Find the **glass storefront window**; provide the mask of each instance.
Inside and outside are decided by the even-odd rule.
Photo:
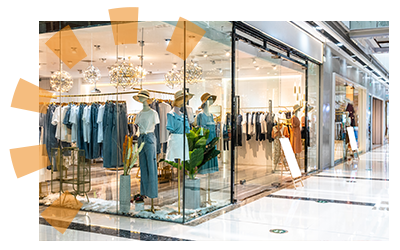
[[[310,62],[307,75],[305,67],[275,56],[240,40],[235,42],[235,58],[232,57],[231,39],[232,23],[219,21],[193,22],[206,32],[184,62],[182,58],[167,50],[177,22],[138,22],[138,44],[115,45],[111,24],[73,30],[88,56],[69,70],[44,43],[56,33],[40,33],[40,87],[51,91],[49,80],[51,74],[62,69],[70,73],[73,83],[72,88],[64,93],[56,93],[59,97],[50,104],[48,115],[57,114],[57,120],[47,116],[46,124],[41,131],[42,143],[49,146],[48,151],[53,153],[53,171],[41,170],[40,181],[43,186],[49,185],[48,192],[42,196],[39,203],[49,205],[63,192],[68,191],[77,195],[77,199],[83,203],[82,210],[185,223],[230,204],[235,190],[235,199],[240,200],[271,188],[282,182],[279,149],[277,139],[281,135],[291,139],[301,171],[305,173],[318,168],[318,130],[319,66]],[[102,76],[94,85],[84,80],[85,70],[92,66],[97,67]],[[139,73],[133,86],[129,86],[129,78],[134,72]],[[79,185],[73,181],[81,173],[87,178]],[[66,134],[66,138],[54,137],[57,124],[61,135]],[[142,151],[136,155],[133,151],[144,142]],[[116,81],[111,74],[115,68],[118,73]],[[237,103],[237,110],[232,110],[232,99]],[[230,69],[234,58],[236,63],[236,69]],[[135,160],[129,174],[126,168]],[[304,110],[308,102],[308,120]],[[236,119],[236,135],[232,134]],[[298,130],[294,131],[293,125],[296,121]],[[230,180],[235,169],[234,183]],[[233,87],[232,73],[236,76]],[[236,89],[233,97],[232,87]]]
[[[140,22],[138,26],[138,40],[142,40],[144,46],[137,44],[115,45],[111,25],[73,30],[88,56],[71,69],[63,64],[63,69],[69,72],[73,79],[73,88],[64,93],[56,93],[61,96],[54,101],[57,105],[73,109],[82,107],[82,112],[78,116],[82,124],[88,124],[93,141],[97,139],[99,129],[105,134],[102,142],[87,141],[80,142],[61,139],[60,143],[53,143],[50,148],[78,147],[84,151],[87,164],[91,166],[91,187],[83,196],[79,193],[78,198],[84,205],[81,210],[125,214],[132,216],[180,222],[186,222],[226,205],[230,204],[230,166],[228,162],[230,151],[223,148],[223,132],[230,119],[223,115],[230,104],[230,42],[231,22],[196,22],[207,32],[191,53],[186,62],[188,67],[196,65],[202,68],[199,82],[186,83],[186,91],[192,95],[191,100],[186,103],[186,110],[177,109],[177,113],[184,112],[189,120],[189,130],[194,131],[198,126],[209,131],[211,137],[219,137],[215,147],[222,152],[213,159],[213,163],[202,167],[194,174],[181,170],[178,177],[178,169],[167,163],[159,160],[166,159],[167,153],[181,151],[185,155],[182,147],[176,147],[168,135],[176,132],[167,129],[170,114],[174,111],[174,101],[179,91],[183,89],[183,82],[179,86],[167,85],[165,75],[169,72],[173,71],[182,73],[183,60],[166,49],[174,31],[176,23],[168,22]],[[66,179],[72,176],[72,163],[69,155],[60,159],[61,151],[55,150],[59,159],[53,163],[64,161],[63,167],[64,175],[60,177],[61,171],[56,168],[51,179],[45,169],[41,181],[50,180],[52,189],[42,203],[50,204],[64,191],[74,192],[74,185],[67,185]],[[43,88],[51,90],[46,84],[51,74],[62,68],[56,56],[44,43],[55,33],[45,33],[40,35],[40,61],[44,63],[39,70]],[[146,75],[132,88],[123,84],[123,77],[118,79],[118,88],[111,82],[109,71],[113,65],[131,64],[135,67],[142,67]],[[146,127],[138,117],[147,117],[143,98],[131,98],[139,95],[139,89],[148,90],[149,97],[145,103],[159,119],[154,119],[155,132],[147,134]],[[127,150],[129,142],[133,151],[135,145],[145,145],[129,175],[124,176],[124,162],[127,157]],[[95,85],[86,83],[83,78],[85,70],[90,65],[97,67],[103,76]],[[208,111],[204,106],[202,96],[209,94],[216,100],[209,104]],[[194,186],[189,182],[193,179],[199,182],[198,196],[191,195]],[[63,126],[59,133],[71,133],[71,129]],[[99,126],[100,107],[105,112],[101,114],[103,130]],[[145,195],[144,203],[140,202],[139,194]],[[64,110],[60,108],[58,114],[62,119]],[[84,110],[88,116],[82,121]],[[152,120],[146,118],[144,124]],[[61,185],[59,178],[64,178]]]

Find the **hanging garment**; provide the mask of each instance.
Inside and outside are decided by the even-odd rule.
[[[242,135],[243,131],[242,128],[243,116],[240,114],[238,114],[237,119],[237,133],[236,142],[236,146],[242,146]]]
[[[301,126],[302,124],[301,131],[301,139],[304,139],[305,140],[305,144],[308,148],[310,145],[309,130],[310,129],[306,128],[305,123],[305,117],[304,115],[301,119]]]
[[[77,131],[77,147],[82,150],[86,150],[85,149],[83,134],[83,123],[82,118],[84,109],[86,105],[84,104],[80,104],[79,107],[76,119]]]
[[[123,166],[122,151],[125,137],[128,133],[127,114],[126,103],[118,103],[118,105],[111,102],[106,102],[105,106],[103,118],[103,141],[101,150],[103,157],[103,167],[108,168],[114,168]]]
[[[159,106],[159,116],[160,122],[159,126],[160,134],[160,143],[166,143],[168,140],[169,133],[166,127],[167,125],[167,113],[171,111],[172,109],[172,108],[169,104],[165,103],[160,103]]]
[[[205,128],[209,130],[209,136],[206,142],[207,144],[213,140],[217,136],[215,132],[215,124],[213,114],[206,115],[203,111],[201,113],[197,115],[196,120],[197,125],[200,127]],[[201,174],[206,174],[213,173],[218,171],[218,161],[217,157],[215,157],[209,161],[200,168],[198,172]]]
[[[261,137],[261,127],[260,118],[260,114],[258,111],[255,115],[255,129],[256,141],[260,141],[262,140]]]
[[[43,140],[43,144],[47,145],[46,146],[46,150],[51,164],[51,150],[52,148],[56,148],[58,146],[56,136],[55,138],[57,127],[56,129],[56,125],[52,124],[53,116],[57,107],[56,105],[51,104],[48,108],[45,116],[43,134],[44,132]],[[51,165],[47,166],[47,170],[51,170]]]
[[[351,120],[350,126],[354,127],[355,125],[356,127],[355,120],[355,111],[353,105],[350,103],[349,103],[346,108],[346,111],[349,112],[349,117]]]
[[[77,142],[77,129],[78,131],[77,122],[78,114],[79,110],[79,106],[73,105],[72,105],[70,109],[69,123],[71,124],[71,142]]]
[[[100,157],[100,146],[98,142],[98,122],[97,124],[98,116],[98,110],[99,104],[95,103],[94,102],[91,106],[90,112],[90,124],[91,128],[90,133],[91,133],[89,142],[90,146],[89,152],[90,158],[88,159],[95,159],[99,157]]]
[[[267,132],[266,136],[268,140],[270,143],[274,141],[274,138],[272,136],[272,132],[274,125],[274,115],[269,113],[268,114],[266,118],[266,122]]]
[[[181,161],[185,160],[189,160],[189,150],[188,143],[186,135],[190,130],[188,119],[185,119],[185,128],[183,125],[183,114],[181,115],[177,114],[173,109],[167,115],[167,129],[171,134],[169,135],[167,152],[166,153],[166,160],[173,161],[176,159],[181,159]],[[185,138],[185,146],[183,141]]]
[[[160,127],[159,123],[155,125],[154,133],[156,138],[156,150],[157,154],[160,154],[161,152],[160,132]],[[156,100],[154,100],[152,104],[151,102],[150,106],[149,104],[150,108],[151,108],[157,112],[157,113],[159,117],[159,102]]]
[[[250,113],[246,113],[246,139],[247,141],[251,139],[250,131],[251,127],[251,115]]]
[[[158,198],[158,173],[157,169],[156,148],[156,139],[153,131],[152,133],[143,134],[139,135],[138,143],[140,146],[143,141],[144,143],[143,148],[139,154],[140,174],[141,172],[140,185],[140,194],[146,196],[150,198]]]
[[[302,150],[301,136],[300,125],[300,120],[296,117],[298,116],[293,116],[291,119],[292,128],[292,132],[290,136],[291,140],[291,145],[293,149],[294,153],[300,153]]]
[[[100,105],[98,109],[97,121],[98,127],[98,132],[97,141],[98,143],[102,143],[103,141],[103,122],[105,107],[105,105]]]

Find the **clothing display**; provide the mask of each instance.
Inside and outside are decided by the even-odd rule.
[[[166,160],[173,161],[176,159],[187,160],[189,159],[189,149],[187,140],[186,135],[190,130],[188,119],[185,119],[185,126],[183,126],[183,114],[179,115],[173,110],[167,113],[167,124],[166,128],[170,133],[168,140],[168,145],[166,155]],[[183,145],[183,140],[185,137],[185,151]],[[183,155],[185,152],[185,158]]]
[[[225,150],[229,150],[229,141],[231,141],[231,122],[230,113],[227,113],[226,117],[226,121],[223,127],[223,149]]]
[[[274,150],[273,159],[275,167],[278,163],[279,163],[281,155],[281,144],[279,138],[287,138],[289,137],[288,128],[285,126],[281,125],[277,125],[273,127],[271,135],[274,139]]]
[[[201,113],[197,115],[196,120],[197,126],[205,128],[209,130],[209,136],[206,142],[207,143],[211,142],[215,137],[217,137],[215,129],[215,124],[213,114],[208,115],[203,112],[201,112]],[[218,171],[218,161],[217,157],[215,157],[209,161],[205,164],[199,169],[198,173],[203,174],[213,173]]]
[[[140,134],[138,139],[138,143],[140,146],[143,141],[144,143],[143,149],[140,151],[139,156],[140,171],[141,175],[140,180],[140,194],[146,196],[150,198],[158,198],[158,173],[157,169],[156,148],[156,139],[154,133],[155,132],[151,132],[146,134]]]
[[[126,104],[125,102],[117,104],[108,101],[105,105],[103,120],[103,167],[108,168],[114,168],[123,166],[122,155],[122,150],[125,137],[128,133]]]
[[[240,134],[243,134],[242,126],[245,126],[246,141],[250,140],[254,135],[256,141],[262,141],[267,140],[271,143],[274,139],[271,136],[272,130],[274,123],[275,116],[276,115],[262,112],[248,112],[243,116],[240,115],[241,124],[240,122]],[[239,128],[239,123],[238,126]]]
[[[155,110],[151,109],[150,110],[144,111],[143,110],[138,113],[134,122],[138,125],[140,134],[154,133],[154,132],[156,125],[160,123],[160,120],[158,114]]]
[[[297,116],[294,115],[291,119],[292,130],[290,134],[290,139],[291,145],[293,149],[294,153],[301,153],[302,149],[301,136],[300,125],[300,121]]]
[[[301,139],[304,139],[305,140],[305,144],[308,148],[310,146],[310,142],[309,129],[305,127],[305,117],[304,115],[301,119],[301,126],[302,124],[301,131]]]
[[[346,106],[346,111],[349,112],[349,116],[348,116],[351,120],[350,126],[354,127],[355,125],[356,127],[355,118],[355,111],[353,105],[354,104],[348,103],[347,108]]]
[[[159,118],[160,122],[159,126],[160,132],[160,143],[166,143],[168,140],[169,133],[166,127],[167,123],[167,113],[171,111],[172,109],[171,105],[163,102],[159,104]]]
[[[243,116],[240,114],[238,114],[237,119],[237,135],[236,146],[242,146],[242,137],[243,129],[242,131]]]

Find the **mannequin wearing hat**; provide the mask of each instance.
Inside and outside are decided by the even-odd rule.
[[[184,117],[184,113],[180,111],[181,108],[184,104],[184,95],[182,90],[180,90],[175,93],[175,98],[173,104],[173,109],[167,113],[167,125],[166,127],[170,134],[168,138],[166,157],[166,160],[171,161],[175,161],[175,159],[185,160],[189,160],[189,151],[188,142],[186,137],[186,133],[189,133],[190,129],[187,116],[186,115],[185,122],[185,126],[183,126]],[[191,94],[185,92],[186,101],[190,100],[194,96]],[[185,149],[184,151],[183,138],[185,138]]]
[[[216,136],[217,138],[215,127],[216,126],[213,115],[209,110],[209,108],[215,101],[217,97],[208,93],[204,93],[201,97],[202,104],[199,108],[203,111],[199,113],[196,118],[196,122],[197,126],[204,128],[209,130],[209,136],[206,142],[207,143],[211,142]],[[212,202],[210,196],[210,174],[215,173],[213,172],[218,172],[218,161],[217,157],[216,157],[209,161],[200,168],[198,172],[200,174],[208,174],[208,197],[207,202],[211,205]]]
[[[138,125],[140,134],[138,141],[139,145],[144,141],[144,146],[142,150],[139,154],[139,161],[141,174],[140,183],[140,194],[151,198],[151,209],[150,211],[154,213],[154,205],[153,198],[158,198],[158,174],[156,154],[156,138],[154,132],[155,126],[160,122],[159,117],[157,112],[149,107],[148,101],[150,97],[148,90],[140,90],[138,94],[132,97],[133,99],[139,102],[143,103],[143,108],[136,117],[135,122]]]
[[[204,93],[201,97],[202,104],[199,108],[203,109],[202,110],[196,117],[196,122],[197,126],[207,129],[210,131],[209,136],[207,140],[207,144],[211,141],[216,137],[217,137],[215,127],[215,123],[214,118],[212,113],[210,113],[209,108],[215,101],[217,97],[208,93]],[[199,173],[202,174],[210,174],[218,171],[218,161],[216,156],[215,158],[208,162],[199,169]]]
[[[301,107],[300,105],[296,104],[293,108],[293,115],[291,119],[292,131],[292,133],[290,133],[290,139],[291,145],[295,154],[301,153],[302,149],[301,137],[300,124],[301,126],[300,121],[298,117],[298,112],[300,111]]]

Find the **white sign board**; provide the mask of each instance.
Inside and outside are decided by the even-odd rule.
[[[351,147],[352,151],[356,151],[358,147],[357,144],[355,137],[354,131],[353,127],[347,127],[347,131],[350,142]]]
[[[280,139],[281,146],[284,153],[293,179],[298,178],[296,177],[301,177],[301,172],[300,170],[296,159],[292,148],[290,142],[288,138],[280,138],[279,141]]]

